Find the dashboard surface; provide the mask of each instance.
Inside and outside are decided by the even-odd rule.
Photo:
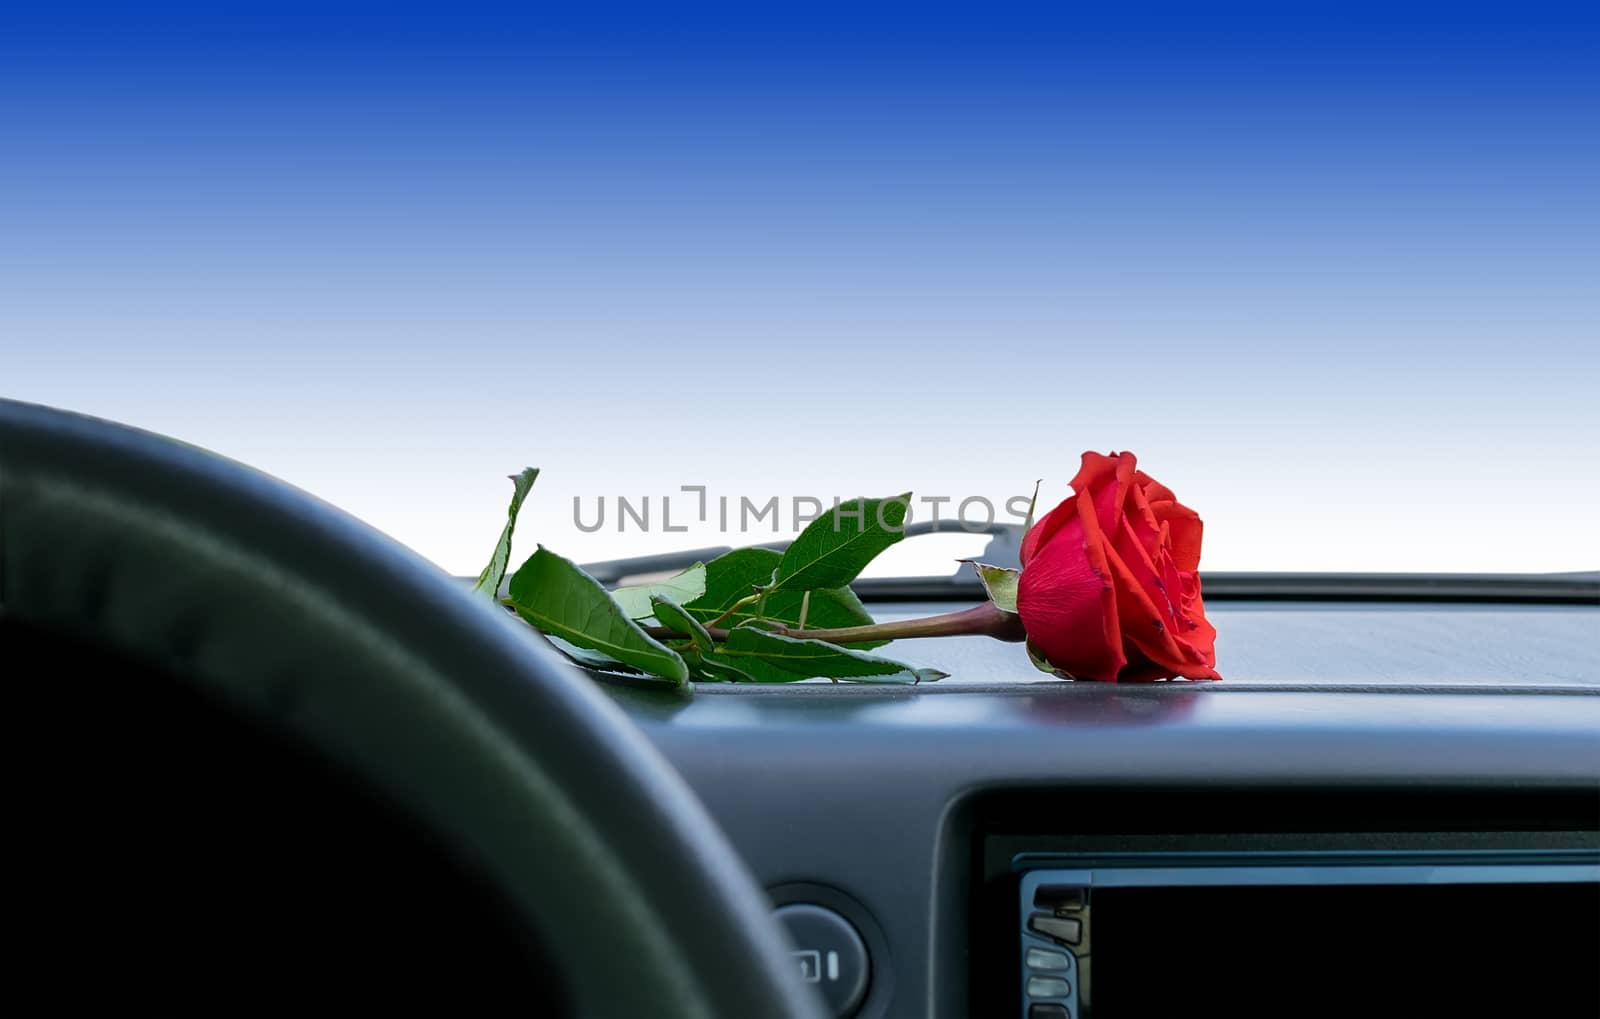
[[[1299,686],[1329,684],[1342,689],[1351,686],[1600,686],[1595,650],[1600,639],[1600,606],[1408,603],[1229,601],[1207,602],[1207,615],[1216,626],[1219,669],[1226,680],[1218,689],[1248,685]],[[952,674],[940,685],[1058,681],[1029,667],[1022,650],[982,637],[897,640],[890,656],[917,666],[934,666]],[[889,602],[870,605],[874,618],[885,621],[949,610],[941,603]]]
[[[875,929],[874,987],[859,1015],[962,1015],[986,1011],[977,974],[986,955],[983,887],[1013,854],[1065,846],[1115,852],[1146,849],[1451,850],[1490,848],[1515,851],[1600,848],[1600,671],[1594,659],[1600,607],[1300,604],[1234,603],[1207,607],[1220,631],[1221,682],[1108,685],[1060,681],[1033,670],[1019,647],[979,638],[897,642],[896,658],[951,671],[950,680],[914,688],[812,683],[765,687],[704,686],[678,694],[606,679],[614,698],[688,779],[763,883],[772,889],[819,888],[855,905]],[[943,611],[937,604],[872,605],[876,617]]]

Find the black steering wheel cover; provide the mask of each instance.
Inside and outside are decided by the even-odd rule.
[[[516,621],[388,538],[296,489],[209,452],[149,433],[53,409],[0,399],[0,613],[93,642],[184,677],[341,763],[436,833],[445,845],[476,865],[547,944],[582,1014],[638,1016],[820,1016],[819,1003],[801,983],[760,889],[683,780],[609,700]]]

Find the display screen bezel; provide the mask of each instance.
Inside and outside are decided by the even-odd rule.
[[[1094,890],[1110,893],[1120,889],[1215,889],[1225,896],[1225,889],[1302,888],[1443,888],[1454,886],[1578,885],[1591,887],[1600,902],[1600,854],[1586,851],[1530,850],[1490,852],[1239,853],[1222,852],[1096,854],[1092,855],[1020,854],[1012,862],[1020,879],[1019,912],[1021,983],[1024,1015],[1033,1003],[1066,1004],[1073,1019],[1091,1019],[1095,997],[1113,1001],[1116,995],[1079,994],[1093,985],[1092,943]],[[1063,889],[1084,889],[1088,910],[1061,915],[1083,917],[1086,943],[1073,949],[1072,990],[1067,1000],[1033,998],[1028,992],[1030,978],[1038,977],[1023,961],[1028,949],[1050,946],[1050,940],[1029,929],[1029,919],[1047,911]],[[1220,961],[1229,957],[1229,945],[1206,946]],[[1218,969],[1218,986],[1226,986],[1224,967]],[[1102,893],[1099,900],[1110,906],[1116,898]]]

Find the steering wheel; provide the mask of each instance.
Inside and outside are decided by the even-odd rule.
[[[360,955],[368,937],[403,954],[423,940],[476,965],[513,941],[535,971],[511,974],[550,995],[513,1004],[525,1011],[630,1016],[821,1016],[820,1003],[801,982],[763,893],[687,785],[614,704],[519,622],[373,529],[289,486],[203,450],[149,433],[40,406],[0,400],[0,674],[8,678],[8,759],[26,742],[33,761],[7,760],[8,855],[31,846],[26,875],[8,866],[7,890],[39,888],[32,930],[8,904],[8,943],[21,935],[34,965],[85,973],[138,960],[175,980],[146,990],[169,1006],[184,979],[198,980],[241,954],[265,953],[233,974],[281,1003],[327,1001],[315,980],[338,979],[343,967],[304,948]],[[61,904],[83,881],[115,901],[179,920],[195,902],[207,910],[176,951],[159,915],[130,920],[123,908]],[[338,1001],[362,1003],[373,979],[411,988],[434,959],[432,947],[373,969],[351,965],[362,983]],[[273,919],[299,918],[296,932],[264,931],[255,913],[282,896],[299,899]],[[194,849],[230,824],[253,833],[211,853]],[[159,756],[168,765],[131,792],[120,778]],[[117,863],[128,853],[161,872],[159,890]],[[385,937],[414,902],[429,903],[405,937]],[[111,943],[95,934],[100,924],[146,932]],[[453,909],[477,895],[483,904],[434,923],[430,909]],[[347,894],[375,871],[387,882],[365,897]],[[224,1011],[258,1001],[235,981]],[[203,780],[215,768],[234,776],[223,790]],[[185,974],[182,952],[210,953]],[[473,990],[443,973],[444,994]],[[106,831],[106,810],[134,827]],[[353,857],[342,839],[369,838]],[[451,894],[429,894],[433,875]]]

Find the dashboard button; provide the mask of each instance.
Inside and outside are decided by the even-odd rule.
[[[1070,993],[1070,984],[1065,980],[1053,977],[1032,977],[1027,981],[1026,990],[1028,997],[1054,998],[1065,997]]]
[[[1071,1014],[1064,1005],[1049,1003],[1033,1004],[1028,1010],[1028,1019],[1072,1019]]]
[[[1029,948],[1026,953],[1026,965],[1031,969],[1041,971],[1064,971],[1069,969],[1071,965],[1071,959],[1063,952],[1051,949],[1035,948]]]
[[[865,996],[870,976],[870,962],[865,943],[852,925],[834,910],[812,904],[791,904],[779,907],[774,914],[786,929],[794,946],[794,958],[803,980],[818,990],[832,1014],[843,1019],[853,1014]]]
[[[1050,914],[1039,913],[1033,915],[1029,921],[1029,927],[1036,932],[1064,943],[1077,945],[1082,940],[1082,920],[1075,918],[1058,917]]]

